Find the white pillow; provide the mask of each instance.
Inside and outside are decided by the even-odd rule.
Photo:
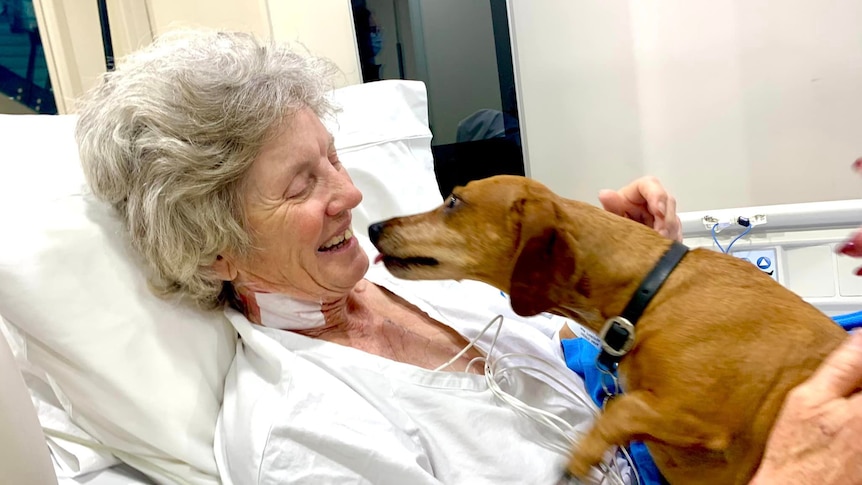
[[[37,376],[46,380],[74,422],[102,443],[117,450],[115,454],[159,481],[175,483],[174,475],[187,477],[191,483],[218,483],[212,451],[213,427],[219,410],[225,374],[233,358],[235,343],[234,331],[219,312],[204,312],[157,298],[149,292],[143,273],[125,246],[121,223],[109,207],[85,193],[73,135],[74,116],[0,116],[0,144],[4,152],[0,169],[0,226],[8,229],[0,239],[0,313],[7,322],[19,330],[26,346],[15,354],[26,357]]]
[[[368,224],[392,217],[429,210],[443,202],[435,177],[431,142],[432,134],[428,126],[427,98],[424,84],[418,81],[387,80],[345,87],[334,91],[334,101],[345,108],[334,123],[326,124],[335,137],[336,148],[354,183],[363,194],[363,202],[353,212],[353,224],[355,232],[366,237]]]
[[[234,331],[220,312],[205,312],[152,296],[139,265],[126,246],[120,222],[110,209],[86,192],[73,137],[75,116],[0,115],[0,314],[24,337],[15,350],[23,368],[34,369],[51,387],[74,422],[129,463],[160,482],[217,483],[217,472],[212,452],[213,430],[221,401],[224,377],[232,360],[236,344]],[[385,81],[343,88],[332,93],[343,109],[336,123],[330,123],[342,160],[366,198],[354,214],[355,232],[365,235],[368,223],[397,215],[429,209],[441,201],[433,171],[424,84],[413,81]]]

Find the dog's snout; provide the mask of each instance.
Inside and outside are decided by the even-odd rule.
[[[384,224],[382,223],[373,223],[368,228],[368,232],[371,242],[376,246],[381,234],[383,230]]]

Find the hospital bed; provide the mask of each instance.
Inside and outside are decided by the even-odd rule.
[[[16,363],[0,367],[0,413],[15,413],[13,438],[0,437],[2,445],[20,450],[26,442],[46,442],[50,451],[43,462],[62,485],[110,485],[156,483],[218,484],[217,472],[212,453],[213,431],[220,403],[223,380],[232,359],[236,342],[233,330],[220,312],[206,313],[154,297],[147,288],[140,265],[126,247],[119,221],[106,206],[86,191],[73,138],[75,116],[0,116],[0,332],[0,352]],[[382,218],[430,209],[442,201],[435,177],[424,85],[409,81],[385,81],[339,89],[332,96],[344,108],[329,128],[335,133],[340,157],[366,198],[353,215],[357,229]],[[682,214],[688,245],[726,248],[745,228],[735,224],[741,216],[757,223],[731,246],[731,252],[773,272],[776,279],[833,315],[862,309],[862,278],[853,279],[851,263],[832,249],[862,220],[862,200],[739,209]],[[3,458],[11,456],[4,448],[0,452],[0,483],[14,483],[4,476]],[[29,449],[35,464],[45,448]],[[10,412],[17,389],[18,407]],[[714,234],[714,224],[726,224]]]
[[[691,212],[681,214],[685,243],[691,247],[708,247],[729,253],[747,260],[830,316],[843,316],[862,310],[862,278],[855,275],[855,268],[860,266],[859,261],[837,253],[836,248],[850,236],[862,223],[862,199],[818,202]]]

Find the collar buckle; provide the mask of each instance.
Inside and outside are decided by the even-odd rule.
[[[599,368],[614,372],[622,358],[631,350],[635,343],[635,325],[643,314],[650,302],[663,285],[668,277],[687,253],[689,248],[678,242],[673,242],[669,248],[643,280],[620,315],[608,319],[600,332],[601,348],[596,364]]]
[[[616,316],[607,320],[599,335],[601,342],[602,351],[617,359],[628,353],[634,345],[635,341],[635,327],[629,320],[621,316]]]

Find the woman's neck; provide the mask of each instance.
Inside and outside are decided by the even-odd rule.
[[[355,323],[367,320],[370,312],[364,298],[369,282],[362,279],[350,292],[339,297],[320,302],[294,297],[284,294],[254,292],[246,287],[235,288],[235,297],[234,305],[254,324],[291,330],[314,337],[339,327],[343,328]]]
[[[336,330],[347,331],[366,324],[372,321],[373,313],[369,305],[366,290],[371,283],[363,279],[348,293],[338,298],[321,304],[321,311],[326,325],[310,329],[301,330],[297,332],[313,338],[318,338],[324,334]]]
[[[354,348],[400,362],[407,363],[427,369],[435,369],[458,353],[468,343],[457,332],[433,319],[401,298],[363,279],[351,291],[339,298],[321,303],[297,300],[285,295],[277,295],[248,292],[240,294],[246,316],[250,321],[269,327],[281,328],[309,337],[323,340]],[[477,349],[471,349],[455,364],[454,369],[467,368],[469,362],[482,355]],[[473,366],[472,372],[480,372],[480,366]]]

